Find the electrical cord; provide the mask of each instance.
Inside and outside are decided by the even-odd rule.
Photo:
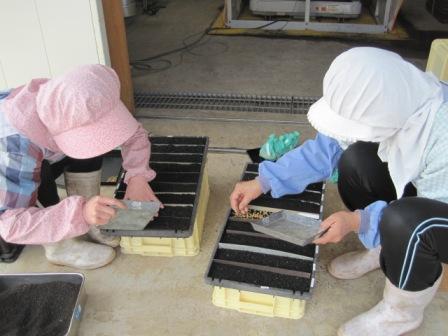
[[[276,21],[272,21],[266,24],[252,28],[250,29],[262,29],[270,26],[278,22],[282,22],[279,20],[274,20]]]
[[[212,55],[205,55],[198,53],[191,52],[194,49],[203,46],[210,42],[210,39],[203,41],[203,40],[212,29],[212,25],[220,14],[222,8],[219,8],[218,14],[216,15],[205,30],[203,31],[192,34],[183,39],[182,46],[174,49],[170,50],[151,56],[135,60],[130,62],[131,67],[137,70],[144,71],[147,73],[154,73],[164,71],[172,67],[173,63],[169,60],[161,57],[170,56],[179,53],[181,54],[181,63],[183,59],[183,53],[186,52],[191,54],[195,56],[214,56]],[[224,46],[224,52],[228,50],[228,46],[224,43],[220,42],[214,42],[217,44]],[[187,41],[196,36],[199,36],[193,41],[187,44]],[[152,64],[158,64],[162,63],[165,65],[160,67],[156,67]]]

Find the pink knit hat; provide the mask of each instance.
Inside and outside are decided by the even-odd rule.
[[[56,152],[62,152],[71,157],[81,159],[89,158],[104,154],[127,141],[137,130],[139,124],[120,100],[120,84],[116,73],[110,68],[100,65],[83,65],[61,76],[53,79],[37,79],[24,86],[14,89],[5,101],[2,107],[10,123],[21,133],[28,137],[32,142]]]

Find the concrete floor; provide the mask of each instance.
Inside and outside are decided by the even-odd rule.
[[[385,278],[380,271],[373,272],[358,280],[344,281],[333,279],[325,269],[332,258],[344,252],[360,248],[360,244],[353,234],[340,244],[321,247],[316,290],[307,305],[305,316],[300,320],[260,317],[214,307],[211,302],[212,288],[204,283],[203,277],[216,240],[228,209],[228,198],[233,186],[237,182],[248,159],[243,155],[209,154],[208,159],[211,194],[200,255],[193,257],[166,258],[119,255],[111,265],[99,270],[85,271],[88,300],[80,330],[80,335],[234,335],[334,335],[340,324],[371,307],[380,299]],[[201,52],[210,56],[184,55],[183,60],[178,56],[169,58],[178,65],[168,70],[154,74],[139,74],[134,79],[136,88],[155,91],[204,91],[307,96],[320,94],[322,77],[331,60],[340,52],[349,48],[352,44],[345,42],[273,39],[242,37],[213,37],[210,43],[202,48]],[[129,28],[129,43],[131,56],[135,58],[151,55],[179,46],[184,36],[205,29],[221,2],[217,0],[173,0],[155,17],[138,17]],[[308,125],[256,123],[230,123],[156,120],[144,119],[144,125],[151,132],[164,135],[208,135],[211,146],[252,148],[259,145],[270,133],[299,130],[305,139],[313,136],[314,132]],[[439,293],[426,311],[424,325],[408,335],[448,335],[448,325],[445,320],[448,312],[448,293]],[[53,266],[46,261],[41,246],[27,247],[18,261],[13,264],[0,264],[0,272],[49,272],[72,271],[68,268]],[[248,117],[260,120],[275,119],[305,121],[305,117],[249,113],[230,113],[206,111],[157,111],[145,110],[138,113],[171,115]],[[325,201],[325,216],[343,208],[334,185],[328,185]],[[412,61],[423,68],[426,60],[418,53],[406,51]],[[211,56],[211,48],[221,48],[222,44],[211,45],[213,41],[224,42],[228,48],[226,52]],[[102,190],[106,194],[112,194],[112,188]]]
[[[359,42],[304,39],[274,38],[266,38],[242,36],[210,36],[203,40],[209,42],[193,51],[197,56],[187,53],[171,55],[163,58],[171,61],[174,65],[168,70],[148,75],[139,71],[135,72],[134,84],[136,89],[155,91],[196,91],[278,95],[320,96],[323,75],[333,59],[342,52],[354,46],[376,45],[371,42]],[[166,0],[167,8],[161,10],[156,17],[146,16],[139,16],[129,25],[128,41],[131,60],[144,58],[180,47],[185,38],[205,30],[218,12],[218,8],[222,5],[223,0]],[[425,67],[427,50],[412,50],[388,43],[381,45],[385,48],[398,51],[409,60],[421,68]],[[194,41],[195,37],[186,39],[186,42]],[[155,63],[154,67],[161,67],[161,63]]]

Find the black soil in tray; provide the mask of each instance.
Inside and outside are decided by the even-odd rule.
[[[184,192],[192,193],[196,192],[197,184],[192,183],[190,184],[167,183],[165,182],[151,182],[150,185],[155,192],[155,193],[160,192],[180,193]],[[116,198],[122,199],[126,190],[126,184],[121,184],[118,189],[116,193]]]
[[[65,335],[68,329],[80,287],[79,285],[63,282],[50,282],[42,284],[26,284],[17,286],[0,292],[0,335],[52,336]]]
[[[246,252],[224,249],[218,249],[216,254],[214,258],[216,259],[227,260],[246,263],[281,268],[291,270],[301,271],[311,273],[313,266],[313,262],[298,259],[275,256],[265,254]]]
[[[145,227],[143,235],[151,234],[151,231],[187,231],[192,230],[192,219],[194,206],[200,185],[201,173],[206,152],[206,147],[208,142],[207,138],[201,137],[151,137],[152,151],[149,164],[154,169],[157,174],[155,179],[149,183],[152,189],[160,200],[166,207],[159,210],[158,216]],[[118,199],[123,199],[126,191],[126,185],[122,180],[114,196]],[[138,236],[138,230],[133,234]]]
[[[251,164],[248,164],[246,168],[246,172],[254,172],[258,174],[259,165],[254,163],[249,163]]]
[[[273,208],[303,212],[318,214],[320,213],[320,205],[315,203],[298,201],[294,200],[276,199],[258,198],[249,204],[256,206]]]
[[[190,227],[191,218],[183,217],[157,217],[147,225],[144,230],[158,230],[187,231]]]
[[[244,268],[228,265],[213,263],[210,269],[208,276],[214,279],[222,279],[260,286],[264,286],[286,290],[291,290],[295,292],[309,292],[311,283],[310,279],[279,274]]]
[[[162,203],[165,204],[180,204],[193,205],[195,200],[196,195],[194,194],[159,194],[157,196]]]
[[[258,175],[257,173],[249,173],[245,172],[243,176],[242,181],[247,181],[255,179]]]
[[[203,158],[204,157],[200,154],[165,154],[153,153],[150,160],[150,164],[154,162],[172,162],[193,163],[198,163],[202,162]]]
[[[161,182],[180,183],[198,183],[200,177],[200,173],[180,173],[175,172],[171,173],[157,173],[156,177],[153,182]]]
[[[201,164],[187,164],[159,163],[155,162],[151,164],[151,168],[157,172],[166,172],[164,173],[173,172],[177,172],[181,173],[190,172],[195,172],[199,173],[201,170]]]
[[[197,184],[191,183],[187,184],[187,183],[178,184],[180,183],[155,182],[151,182],[150,185],[155,192],[196,192],[197,186]]]
[[[262,237],[253,237],[245,235],[234,234],[230,234],[225,232],[220,242],[225,243],[244,245],[265,248],[280,251],[287,252],[310,257],[314,257],[315,250],[315,246],[312,244],[302,247],[291,243],[276,239],[273,239],[269,237],[264,238]]]
[[[165,206],[164,208],[159,210],[159,212],[158,216],[161,217],[181,217],[190,218],[192,215],[193,210],[193,206]]]
[[[253,228],[251,224],[249,222],[239,221],[234,221],[230,219],[229,219],[226,225],[226,230],[233,230],[251,232],[256,232]]]
[[[314,192],[304,191],[304,192],[300,194],[290,195],[286,195],[279,198],[277,199],[283,200],[304,201],[320,203],[322,198],[322,194]],[[261,194],[263,195],[259,197],[262,199],[268,199],[272,200],[273,199],[270,195],[269,193],[267,194]]]
[[[205,146],[199,146],[201,145],[196,146],[188,145],[190,146],[182,145],[160,144],[153,144],[151,147],[151,152],[154,153],[203,153],[205,148]]]
[[[205,145],[207,141],[207,139],[203,137],[150,137],[150,139],[151,143],[155,145],[158,144],[165,144],[194,145]]]

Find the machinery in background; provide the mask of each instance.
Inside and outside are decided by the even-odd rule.
[[[249,0],[249,8],[246,7],[247,1],[243,0],[225,0],[225,27],[236,29],[257,29],[277,31],[304,31],[367,34],[381,34],[389,32],[393,29],[398,13],[405,0],[328,0],[324,1],[316,0]],[[247,9],[262,16],[252,16],[247,13]],[[330,15],[334,18],[324,18]]]
[[[250,9],[253,14],[263,16],[287,16],[297,18],[302,18],[305,16],[306,8],[306,1],[302,0],[250,0]],[[325,17],[348,18],[356,18],[360,16],[362,8],[361,0],[332,0],[328,1],[310,1],[310,17]]]

